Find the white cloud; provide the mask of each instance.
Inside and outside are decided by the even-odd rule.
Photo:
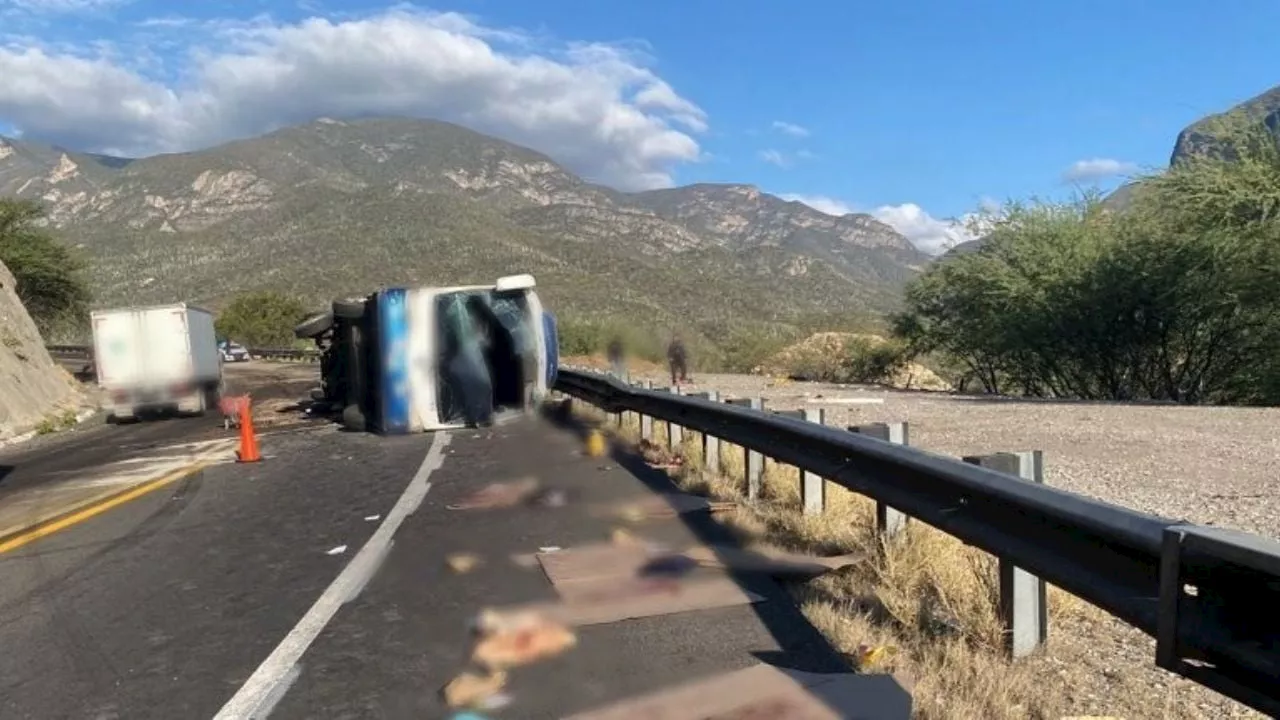
[[[763,161],[781,168],[786,169],[793,167],[797,161],[805,161],[818,159],[816,154],[804,148],[793,153],[789,153],[773,149],[766,149],[758,152],[757,156]]]
[[[758,156],[763,161],[781,168],[789,168],[792,164],[789,158],[783,153],[777,150],[771,149],[759,151]]]
[[[1063,179],[1068,182],[1086,181],[1131,174],[1139,169],[1136,164],[1107,158],[1094,158],[1076,161],[1063,174]]]
[[[877,207],[871,214],[883,222],[893,227],[909,239],[917,248],[926,253],[934,255],[940,254],[961,243],[977,239],[980,236],[969,231],[968,224],[976,217],[968,214],[956,219],[941,219],[933,217],[921,207],[913,203],[906,203],[899,205]]]
[[[773,121],[772,128],[785,134],[795,137],[807,137],[811,134],[809,130],[799,125],[783,121]]]
[[[69,13],[97,10],[122,4],[128,0],[0,0],[0,9],[13,9],[35,13],[48,13],[52,14]]]
[[[794,202],[800,202],[828,215],[840,216],[856,212],[853,206],[847,204],[842,201],[823,196],[792,194],[781,194],[782,199]]]
[[[976,239],[979,235],[970,232],[967,225],[978,217],[970,213],[956,219],[940,219],[932,216],[920,206],[913,203],[881,206],[870,210],[861,210],[845,202],[825,196],[787,194],[779,196],[787,200],[801,202],[821,212],[835,216],[840,216],[856,212],[864,212],[889,225],[906,237],[921,251],[934,255],[940,254],[961,243]]]
[[[322,117],[385,115],[439,118],[540,150],[586,177],[630,190],[670,186],[676,165],[701,160],[701,148],[691,134],[707,129],[705,112],[652,72],[635,52],[597,43],[554,47],[519,32],[483,27],[458,14],[396,9],[368,17],[338,21],[314,17],[294,24],[277,24],[264,17],[245,22],[219,22],[202,26],[211,49],[192,48],[184,65],[146,74],[87,48],[77,53],[33,44],[0,46],[0,117],[27,135],[86,150],[135,156],[199,148]],[[191,37],[194,30],[166,18],[149,26],[147,33],[173,33],[167,40]]]

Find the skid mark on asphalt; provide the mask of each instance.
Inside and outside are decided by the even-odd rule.
[[[85,507],[161,478],[172,475],[196,465],[212,465],[235,461],[236,440],[231,439],[161,448],[145,455],[72,472],[51,474],[45,482],[5,497],[0,509],[0,536],[7,536],[23,532],[77,508]]]

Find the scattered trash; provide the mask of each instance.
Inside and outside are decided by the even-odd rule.
[[[869,684],[866,677],[852,673],[822,674],[783,669],[767,665],[757,665],[746,669],[686,683],[570,716],[565,720],[619,720],[625,718],[700,718],[722,720],[770,720],[774,718],[804,718],[808,720],[839,720],[843,718],[870,716],[865,707]],[[906,717],[910,715],[910,697],[905,693],[890,697],[882,691],[877,693],[878,717]]]
[[[642,567],[640,572],[642,576],[664,576],[677,577],[688,573],[701,566],[698,562],[681,554],[674,554],[657,557]]]
[[[478,556],[468,553],[459,553],[451,555],[446,558],[446,563],[453,572],[459,574],[464,574],[469,572],[480,564],[481,560]]]
[[[719,568],[743,572],[759,572],[775,577],[789,577],[812,578],[836,569],[860,562],[864,558],[857,554],[823,557],[789,552],[775,548],[763,547],[752,550],[723,546],[697,546],[682,552],[683,556],[705,567]]]
[[[532,496],[539,488],[539,481],[533,477],[527,477],[515,481],[503,483],[493,483],[465,496],[460,502],[446,506],[450,510],[479,509],[493,509],[510,507],[520,504]]]
[[[892,646],[870,646],[866,644],[860,644],[857,651],[857,665],[859,670],[866,670],[872,668],[883,660],[888,655],[892,654],[893,650]]]
[[[498,692],[483,700],[479,707],[488,710],[498,710],[511,704],[513,699],[510,694],[503,692]],[[487,720],[480,715],[472,715],[483,720]]]
[[[344,553],[348,547],[345,545],[341,545],[336,547],[335,547],[326,552],[327,555],[332,556],[338,555]]]
[[[554,508],[565,507],[568,503],[569,496],[567,490],[556,488],[550,488],[539,492],[535,493],[530,500],[530,504],[542,507]]]
[[[736,503],[729,501],[713,501],[700,496],[683,493],[664,493],[608,508],[604,513],[618,517],[628,522],[638,523],[648,519],[672,518],[682,514],[703,511],[709,511],[713,513],[726,512],[736,508]]]
[[[547,620],[535,611],[504,612],[492,609],[485,609],[480,612],[472,622],[473,631],[481,635],[489,635],[497,633],[507,633],[529,628],[537,627]]]
[[[484,667],[495,670],[524,665],[560,654],[577,644],[576,635],[563,626],[544,619],[534,624],[509,631],[491,633],[478,642],[472,654],[473,661]]]
[[[512,554],[511,561],[518,566],[527,569],[532,569],[538,567],[538,561],[535,553],[527,553],[523,554]]]
[[[490,697],[496,694],[506,685],[507,675],[505,671],[496,671],[483,676],[472,672],[465,672],[452,679],[442,690],[442,695],[445,702],[450,708],[469,707],[476,707]]]
[[[615,528],[611,534],[611,542],[618,545],[641,545],[643,541],[627,530],[623,528]]]
[[[542,547],[539,547],[538,552],[541,553],[552,553],[560,551],[562,548],[559,546],[546,546]]]
[[[374,515],[365,516],[364,519],[367,522],[372,522],[377,521],[382,517],[376,514]]]
[[[683,458],[677,456],[672,458],[656,462],[646,462],[647,466],[653,469],[666,470],[678,470],[685,466]]]
[[[604,456],[606,451],[605,442],[602,433],[598,430],[591,430],[588,434],[586,440],[586,454],[590,457],[600,457]]]

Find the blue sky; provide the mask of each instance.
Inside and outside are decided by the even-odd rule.
[[[1063,195],[1079,184],[1112,187],[1126,174],[1166,164],[1176,133],[1188,123],[1280,84],[1275,28],[1280,27],[1280,2],[1265,0],[1014,2],[1007,0],[789,3],[756,1],[463,0],[430,6],[329,0],[174,3],[119,0],[0,0],[0,132],[44,138],[87,149],[138,154],[196,148],[324,115],[401,114],[441,117],[532,146],[588,177],[628,189],[705,181],[747,183],[833,211],[872,211],[930,249],[963,235],[941,221],[971,211],[986,199]]]

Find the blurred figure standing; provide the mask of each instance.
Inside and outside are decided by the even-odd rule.
[[[687,351],[680,335],[675,333],[667,349],[667,353],[672,385],[677,385],[687,382]]]
[[[624,383],[628,381],[627,373],[625,365],[625,350],[620,337],[616,336],[609,342],[607,349],[607,359],[611,366],[613,375],[620,381]]]

